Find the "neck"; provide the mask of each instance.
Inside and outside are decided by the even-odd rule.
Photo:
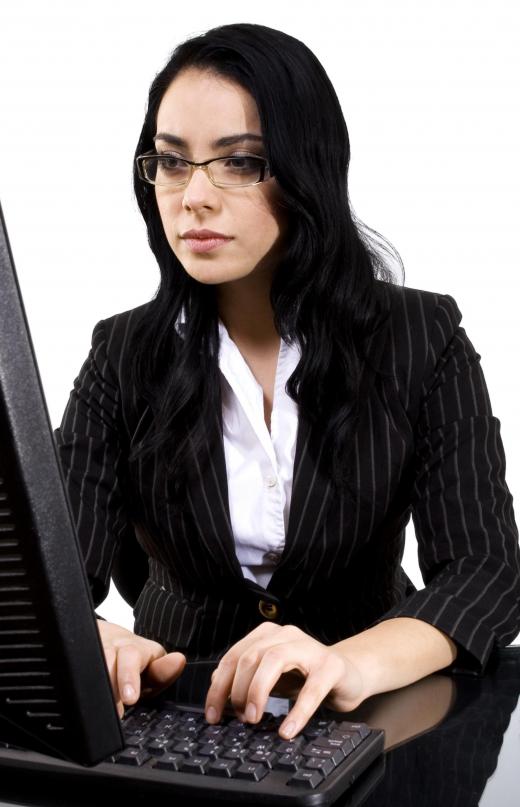
[[[254,274],[240,280],[222,284],[218,287],[217,294],[219,315],[234,342],[253,347],[267,347],[279,343],[279,335],[275,327],[273,313],[269,297],[270,287],[270,279],[268,283],[265,278],[260,275],[256,276]]]

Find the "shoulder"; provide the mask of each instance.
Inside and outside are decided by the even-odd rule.
[[[387,299],[388,318],[378,344],[379,359],[377,366],[380,374],[395,383],[408,406],[414,401],[419,390],[423,388],[438,366],[441,359],[451,354],[465,335],[460,325],[462,315],[454,298],[449,294],[384,283],[381,291]],[[469,353],[469,346],[464,349]]]
[[[150,308],[152,302],[148,302],[132,309],[112,315],[99,321],[94,328],[94,334],[105,339],[108,345],[125,343],[135,331],[139,324]]]
[[[458,329],[462,315],[457,303],[451,294],[425,290],[377,281],[382,293],[388,301],[389,316],[386,338],[394,344],[398,353],[412,353],[427,355],[433,345],[439,348],[443,343],[445,347]]]
[[[404,318],[404,325],[409,320],[418,320],[424,326],[431,325],[438,316],[441,320],[446,317],[449,321],[458,324],[462,316],[455,300],[450,294],[420,289],[379,281],[375,283],[389,301],[393,318],[398,320]]]
[[[94,327],[92,335],[92,350],[95,358],[101,356],[112,364],[119,364],[122,357],[131,347],[132,339],[140,323],[152,304],[148,302],[132,309],[112,315],[98,321]]]

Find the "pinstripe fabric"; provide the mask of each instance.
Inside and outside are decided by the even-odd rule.
[[[261,598],[278,604],[280,622],[291,622],[325,642],[332,643],[391,616],[417,617],[442,629],[460,645],[460,665],[481,671],[494,645],[505,645],[520,631],[520,558],[512,500],[505,481],[505,462],[499,422],[493,415],[478,355],[460,324],[461,314],[452,296],[391,286],[392,314],[385,331],[372,340],[372,365],[378,371],[365,379],[370,395],[350,450],[353,487],[338,495],[325,476],[321,454],[312,458],[309,423],[300,417],[294,468],[293,492],[284,553],[266,591],[244,579],[234,551],[220,419],[216,414],[203,461],[196,468],[182,514],[174,515],[159,484],[153,461],[128,466],[127,457],[131,446],[142,437],[154,416],[150,404],[137,399],[128,375],[128,340],[145,306],[115,316],[97,324],[93,334],[92,349],[77,378],[56,437],[96,606],[107,594],[113,557],[119,544],[137,539],[150,558],[148,579],[134,610],[136,631],[196,658],[217,655],[263,619],[257,607]],[[405,529],[411,515],[415,528],[425,588],[416,592],[401,568]]]

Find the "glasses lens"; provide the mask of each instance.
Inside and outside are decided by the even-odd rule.
[[[143,172],[147,180],[159,185],[181,184],[187,181],[190,174],[190,169],[189,164],[182,160],[174,157],[166,156],[152,156],[142,161]]]
[[[264,161],[259,158],[247,156],[234,156],[232,157],[220,158],[214,161],[210,165],[210,171],[215,182],[225,185],[242,185],[253,184],[261,180],[265,164]]]

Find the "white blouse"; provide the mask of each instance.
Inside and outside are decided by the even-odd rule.
[[[223,323],[219,321],[220,344],[219,363],[221,375],[223,437],[227,475],[231,523],[234,536],[237,556],[245,577],[266,588],[284,549],[292,489],[292,480],[298,423],[298,406],[285,392],[285,384],[301,358],[297,344],[288,344],[281,339],[275,379],[270,434],[264,419],[263,391]]]

